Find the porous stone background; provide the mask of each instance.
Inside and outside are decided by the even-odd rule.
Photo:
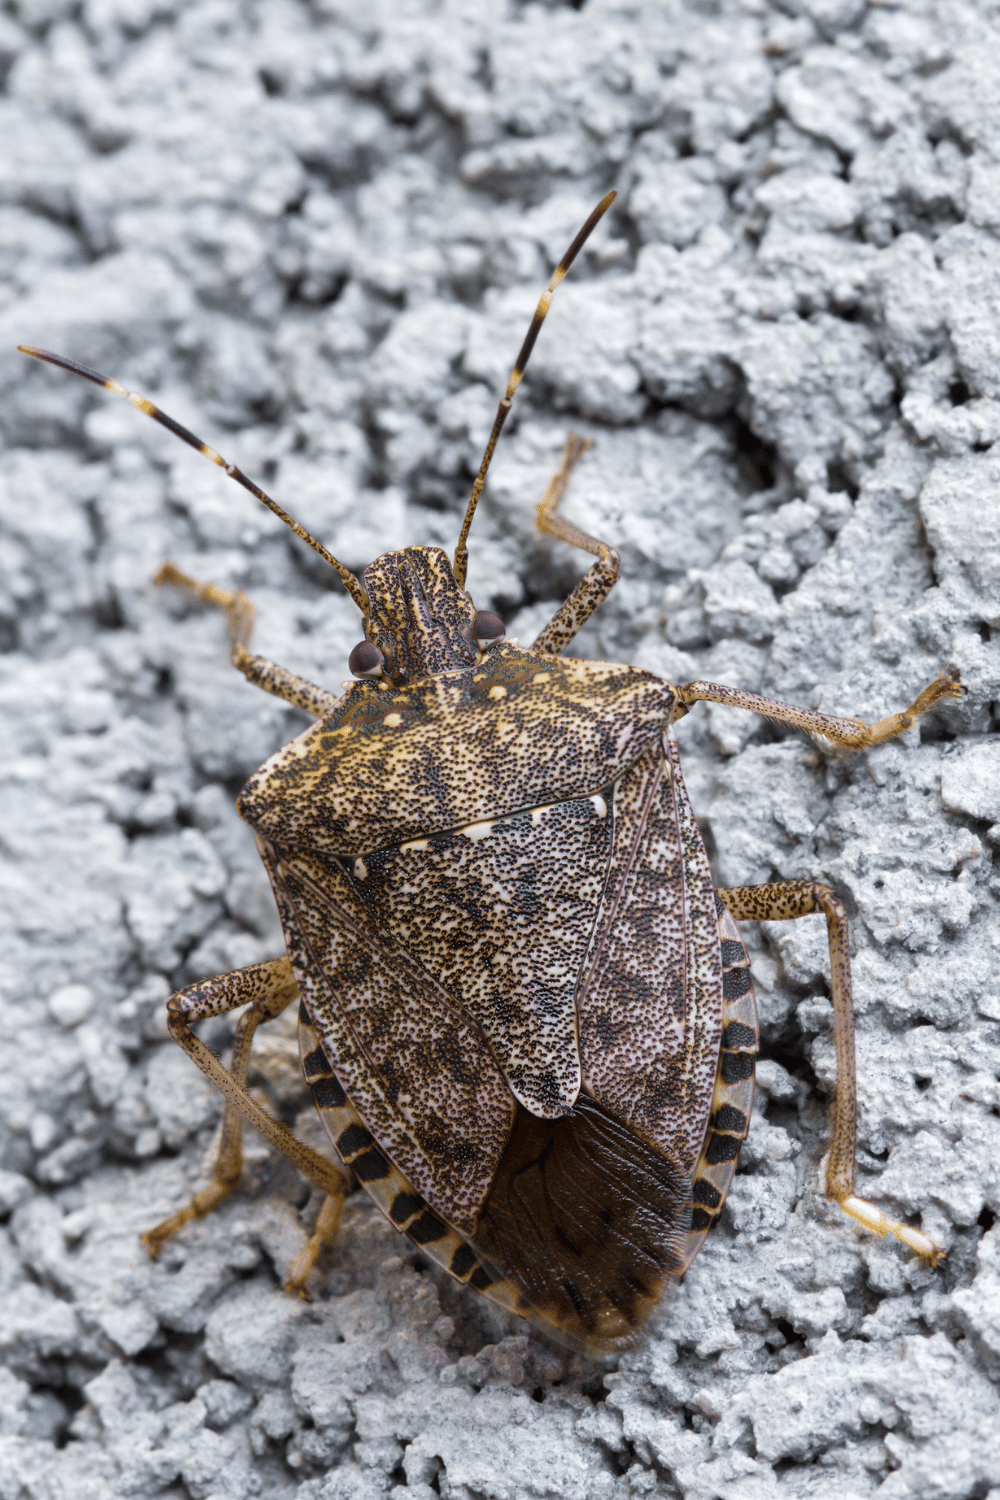
[[[0,21],[0,485],[2,1024],[0,1028],[0,1498],[271,1497],[275,1500],[588,1500],[831,1497],[944,1500],[1000,1495],[1000,936],[993,860],[1000,837],[1000,262],[1000,12],[989,0],[721,0],[522,5],[513,0],[12,0]],[[12,352],[24,340],[72,355],[146,392],[271,489],[352,567],[402,543],[452,543],[496,401],[538,293],[575,228],[610,185],[620,198],[555,299],[472,534],[471,589],[528,642],[585,563],[533,533],[533,509],[572,429],[592,437],[566,510],[622,550],[623,580],[576,649],[642,664],[676,681],[703,676],[870,720],[906,703],[950,660],[968,691],[894,744],[846,760],[746,715],[702,706],[680,726],[689,786],[723,884],[811,875],[831,880],[851,904],[857,1005],[861,1190],[948,1248],[937,1273],[854,1228],[816,1192],[833,1069],[823,920],[748,930],[763,1024],[758,1111],[721,1224],[640,1347],[606,1367],[584,1363],[446,1283],[356,1195],[307,1305],[278,1289],[318,1205],[293,1174],[252,1141],[245,1189],[150,1263],[137,1237],[203,1182],[220,1101],[164,1033],[163,999],[180,984],[281,951],[270,894],[233,800],[244,776],[304,722],[230,671],[221,617],[149,583],[166,555],[199,577],[247,587],[259,607],[258,650],[333,687],[360,632],[355,608],[319,563],[246,493],[121,401]],[[311,1130],[289,1036],[268,1042],[258,1087]]]

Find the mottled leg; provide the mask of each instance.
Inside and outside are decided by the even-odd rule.
[[[230,592],[212,584],[201,584],[182,573],[170,562],[165,562],[152,580],[157,585],[170,584],[194,593],[202,600],[223,610],[227,617],[230,635],[230,656],[232,663],[253,684],[317,718],[322,718],[333,708],[338,700],[336,696],[263,658],[252,655],[248,651],[255,615],[254,605],[242,590]]]
[[[193,985],[168,1000],[168,1026],[172,1036],[223,1094],[226,1101],[219,1145],[209,1184],[186,1205],[141,1237],[154,1258],[164,1243],[188,1223],[204,1216],[234,1191],[239,1182],[243,1166],[242,1129],[244,1118],[293,1163],[305,1177],[328,1195],[310,1241],[294,1263],[287,1286],[299,1292],[324,1243],[335,1234],[350,1179],[332,1162],[303,1143],[282,1123],[265,1112],[247,1093],[247,1078],[253,1038],[259,1025],[280,1015],[297,997],[297,984],[287,957],[260,963]],[[244,1006],[248,1008],[237,1024],[229,1071],[189,1028],[197,1022]]]
[[[618,578],[619,556],[613,549],[582,531],[559,514],[558,507],[566,492],[572,470],[591,443],[575,435],[568,440],[560,470],[554,475],[542,500],[537,506],[537,525],[541,531],[597,556],[598,560],[578,583],[571,594],[533,643],[532,649],[546,655],[559,655],[610,592]]]
[[[754,712],[773,720],[791,724],[846,749],[861,749],[880,744],[904,732],[924,713],[940,701],[961,697],[963,692],[957,671],[947,670],[925,689],[909,707],[869,726],[859,719],[838,717],[807,710],[719,684],[697,681],[678,688],[676,693],[687,707],[698,701],[714,702]]]
[[[717,894],[736,921],[791,920],[821,911],[826,916],[831,960],[831,984],[836,1062],[836,1082],[831,1108],[831,1131],[825,1178],[825,1193],[855,1220],[881,1237],[890,1232],[934,1267],[945,1255],[929,1238],[909,1226],[888,1218],[882,1211],[855,1195],[857,1102],[855,1060],[855,1029],[846,909],[828,886],[814,881],[791,881],[764,885],[720,889]]]
[[[306,1283],[324,1247],[335,1242],[339,1231],[349,1181],[345,1176],[343,1189],[337,1193],[328,1193],[324,1200],[313,1230],[306,1244],[296,1257],[290,1270],[284,1286],[285,1291],[307,1298]]]

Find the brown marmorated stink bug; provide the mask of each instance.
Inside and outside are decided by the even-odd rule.
[[[941,1255],[930,1239],[855,1196],[856,1102],[851,978],[845,908],[827,885],[802,880],[718,890],[684,787],[672,726],[698,700],[729,704],[802,729],[846,750],[876,745],[902,732],[935,703],[961,694],[955,673],[942,674],[910,707],[869,727],[704,681],[676,687],[633,667],[560,655],[617,581],[618,554],[563,519],[558,507],[584,443],[573,437],[537,513],[539,529],[598,558],[529,649],[504,639],[504,623],[466,593],[467,536],[497,439],[555,289],[615,195],[608,193],[572,242],[538,305],[496,417],[451,564],[440,548],[413,546],[376,558],[360,581],[237,469],[143,398],[69,359],[22,348],[121,395],[207,456],[276,513],[336,570],[362,614],[365,637],[348,660],[354,679],[340,697],[248,652],[254,611],[245,594],[193,582],[167,563],[158,576],[222,608],[228,617],[232,663],[253,683],[310,714],[318,721],[270,758],[244,785],[237,809],[255,831],[283,922],[287,954],[183,989],[168,1002],[170,1033],[227,1098],[220,1144],[209,1186],[143,1238],[151,1251],[233,1191],[241,1175],[244,1118],[329,1196],[288,1284],[301,1291],[323,1244],[335,1234],[352,1172],[390,1221],[455,1278],[577,1348],[607,1354],[632,1342],[668,1284],[688,1268],[724,1204],[750,1120],[758,1028],[748,960],[735,922],[825,915],[829,936],[837,1074],[824,1190],[853,1219],[880,1236],[890,1232],[934,1265]],[[303,1073],[344,1169],[309,1148],[253,1100],[245,1086],[253,1032],[297,999]],[[244,1007],[228,1071],[190,1028],[200,1020]]]

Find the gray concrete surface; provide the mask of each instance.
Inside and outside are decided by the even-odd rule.
[[[14,0],[0,19],[0,570],[2,1026],[0,1030],[0,1498],[398,1500],[798,1499],[964,1500],[1000,1494],[1000,931],[993,861],[1000,834],[1000,260],[1000,29],[995,8],[972,0],[765,0],[521,6],[510,0],[246,0]],[[308,1307],[277,1289],[316,1207],[294,1176],[255,1145],[244,1191],[150,1264],[136,1238],[201,1181],[219,1102],[163,1032],[163,999],[177,985],[281,950],[270,895],[232,801],[242,778],[301,722],[230,671],[220,618],[149,586],[162,558],[254,595],[259,650],[333,687],[359,634],[355,610],[313,558],[247,495],[124,403],[12,353],[18,340],[56,348],[143,390],[271,489],[353,567],[402,542],[451,544],[496,399],[538,292],[579,221],[612,184],[620,200],[555,300],[473,534],[471,588],[527,639],[581,570],[582,558],[533,535],[533,507],[571,429],[593,437],[568,510],[623,551],[623,581],[577,649],[641,663],[677,681],[701,675],[870,719],[905,703],[950,660],[969,692],[898,742],[844,761],[732,711],[701,708],[680,726],[689,786],[724,883],[810,874],[834,881],[853,909],[863,1191],[948,1247],[938,1273],[853,1228],[816,1194],[833,1063],[822,921],[749,931],[765,1040],[758,1113],[721,1225],[642,1345],[609,1370],[584,1365],[442,1281],[357,1197]],[[264,1074],[287,1112],[302,1106],[286,1036],[269,1044]]]

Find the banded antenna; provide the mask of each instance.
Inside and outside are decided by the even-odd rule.
[[[597,205],[575,237],[557,266],[546,290],[540,299],[513,368],[505,393],[499,404],[493,426],[468,504],[455,553],[453,572],[458,585],[464,588],[468,564],[467,539],[497,442],[536,340],[551,303],[554,292],[566,275],[578,253],[600,220],[617,197],[613,189]]]
[[[363,616],[367,616],[369,605],[368,598],[358,578],[276,502],[254,483],[235,465],[228,462],[213,449],[147,399],[84,365],[63,356],[28,345],[18,345],[19,352],[74,373],[115,394],[125,397],[136,407],[220,467],[268,508],[298,536],[317,552],[338,574]]]

